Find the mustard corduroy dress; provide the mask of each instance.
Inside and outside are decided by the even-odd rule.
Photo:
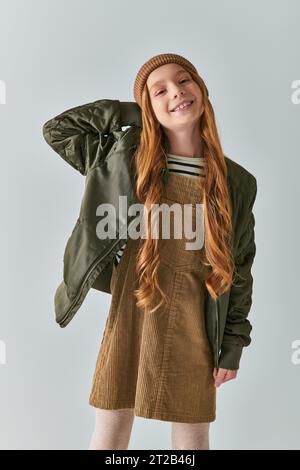
[[[98,408],[111,409],[132,408],[136,416],[174,422],[196,423],[214,421],[216,417],[216,391],[213,378],[213,354],[206,335],[204,313],[205,286],[204,281],[207,271],[202,262],[203,249],[192,250],[186,248],[186,243],[194,242],[183,234],[182,238],[174,239],[174,217],[170,217],[170,239],[159,238],[161,260],[158,275],[159,284],[169,298],[168,302],[151,315],[137,307],[133,291],[138,287],[135,263],[141,240],[128,239],[119,263],[114,264],[111,285],[112,299],[96,363],[89,400],[89,404]],[[202,203],[203,167],[196,171],[196,159],[193,171],[187,171],[188,162],[185,166],[183,157],[168,154],[169,176],[161,202],[170,205],[177,203],[183,208],[183,204],[192,204],[193,230],[195,229],[196,210],[195,204]],[[154,305],[161,299],[158,293]],[[184,169],[180,170],[180,162],[184,165]]]

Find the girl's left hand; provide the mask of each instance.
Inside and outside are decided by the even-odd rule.
[[[215,387],[219,387],[222,383],[224,383],[228,381],[236,378],[238,370],[234,370],[219,368],[214,368],[213,375],[213,376],[215,380]]]

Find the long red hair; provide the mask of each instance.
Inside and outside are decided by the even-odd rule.
[[[199,135],[203,140],[203,148],[207,163],[206,168],[206,174],[203,191],[204,229],[204,263],[210,268],[205,284],[211,296],[215,299],[222,293],[229,289],[232,283],[235,270],[234,260],[232,254],[232,222],[231,203],[227,183],[227,168],[218,133],[213,109],[209,99],[206,86],[201,77],[197,74],[190,72],[193,79],[201,89],[204,109],[199,121]],[[163,190],[163,184],[161,172],[165,165],[165,156],[169,148],[168,140],[153,110],[147,86],[144,86],[142,97],[142,128],[139,145],[134,155],[135,163],[135,173],[136,195],[139,202],[143,203],[151,218],[151,205],[160,203]],[[158,239],[151,236],[152,230],[151,223],[147,223],[147,235],[140,247],[136,262],[136,269],[139,281],[139,287],[134,291],[137,301],[137,306],[153,313],[167,300],[167,296],[160,287],[158,283],[158,273],[160,258],[158,247]],[[151,307],[156,289],[161,294],[161,300],[155,307]]]

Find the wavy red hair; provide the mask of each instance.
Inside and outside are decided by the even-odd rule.
[[[203,188],[204,230],[204,264],[209,267],[209,272],[205,281],[206,288],[214,300],[232,286],[235,269],[234,260],[232,254],[232,221],[231,204],[227,181],[227,168],[216,125],[214,111],[209,99],[206,86],[201,77],[197,74],[190,72],[193,79],[201,89],[204,109],[199,120],[199,138],[203,138],[203,148],[207,163],[205,180]],[[161,125],[157,119],[153,110],[147,86],[145,86],[142,95],[142,128],[139,145],[134,155],[135,163],[135,171],[136,193],[138,201],[144,205],[148,212],[148,222],[151,217],[151,204],[160,203],[163,190],[162,169],[165,168],[166,154],[169,150],[169,143]],[[151,237],[152,229],[150,221],[147,225],[147,236],[143,241],[138,252],[136,268],[140,286],[134,291],[137,301],[137,306],[153,313],[167,300],[167,296],[160,287],[158,283],[158,272],[160,261],[160,255],[158,247],[158,239]],[[156,306],[152,306],[156,289],[161,294],[161,300]]]

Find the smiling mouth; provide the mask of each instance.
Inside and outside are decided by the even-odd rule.
[[[180,108],[172,110],[170,111],[174,113],[175,112],[183,112],[189,109],[190,107],[191,109],[191,107],[194,102],[194,100],[189,103],[191,104],[186,105],[182,108]]]

